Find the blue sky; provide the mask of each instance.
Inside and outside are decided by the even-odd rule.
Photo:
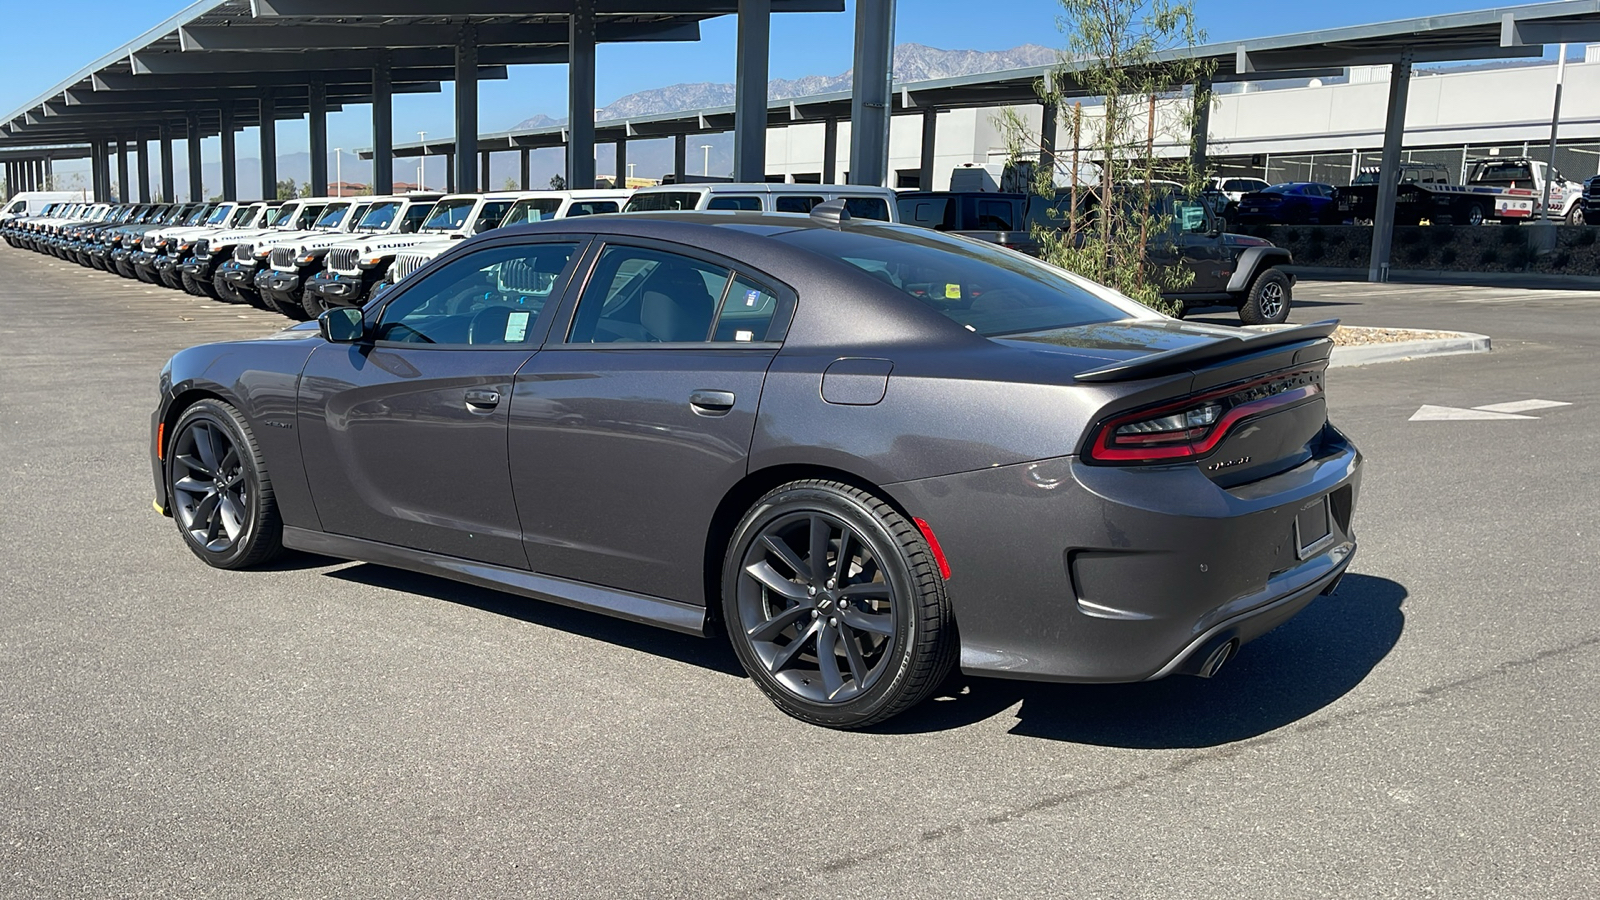
[[[54,0],[48,3],[5,0],[5,20],[11,37],[0,57],[0,115],[11,112],[189,4],[180,0],[143,0],[137,3],[102,0]],[[1055,24],[1060,8],[1056,0],[988,0],[898,0],[897,40],[948,49],[1000,50],[1026,43],[1059,46],[1063,43]],[[1488,0],[1341,0],[1335,3],[1198,1],[1198,17],[1210,41],[1222,41],[1492,7]],[[705,22],[700,43],[610,45],[600,48],[596,97],[601,106],[632,92],[673,83],[734,80],[734,26],[732,16]],[[777,15],[772,26],[771,74],[778,78],[840,73],[851,67],[853,12],[838,13]],[[499,131],[535,114],[565,115],[566,74],[563,65],[518,67],[506,81],[484,82],[480,94],[482,129]],[[412,140],[420,129],[438,137],[452,133],[452,89],[447,83],[440,94],[395,97],[396,141]],[[370,146],[370,116],[366,107],[355,107],[330,117],[330,144],[350,148]],[[280,154],[305,150],[305,129],[287,122],[278,125]],[[255,144],[247,135],[239,143],[243,154]]]

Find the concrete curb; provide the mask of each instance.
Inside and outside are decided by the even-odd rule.
[[[1489,336],[1474,333],[1454,332],[1451,337],[1378,344],[1347,346],[1335,346],[1329,362],[1330,367],[1351,367],[1425,357],[1491,352],[1491,340]]]
[[[1394,269],[1390,273],[1390,283],[1426,285],[1473,286],[1530,289],[1600,290],[1600,276],[1569,275],[1554,273],[1507,272],[1474,272]],[[1366,282],[1368,269],[1290,265],[1282,268],[1297,278],[1309,281]]]

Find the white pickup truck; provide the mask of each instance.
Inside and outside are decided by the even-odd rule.
[[[1553,218],[1568,224],[1583,224],[1582,185],[1565,178],[1558,170],[1551,170],[1546,162],[1525,157],[1492,157],[1478,160],[1472,163],[1465,181],[1467,187],[1495,187],[1514,200],[1498,210],[1499,217],[1505,219],[1537,219],[1542,217],[1541,203],[1548,172],[1552,172],[1549,201]]]

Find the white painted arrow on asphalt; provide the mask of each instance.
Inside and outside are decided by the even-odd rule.
[[[1486,405],[1468,409],[1424,404],[1408,421],[1516,420],[1532,420],[1540,417],[1520,414],[1529,411],[1573,405],[1566,402],[1532,399],[1528,400]]]

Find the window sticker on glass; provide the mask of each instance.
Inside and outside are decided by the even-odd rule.
[[[961,299],[961,286],[958,284],[945,284],[945,299],[957,300]]]
[[[735,332],[735,342],[752,342],[754,339],[754,332],[747,330],[739,330]]]
[[[521,343],[525,338],[530,317],[530,311],[511,311],[508,317],[504,337],[506,343]]]
[[[745,307],[754,307],[760,299],[761,295],[761,291],[752,289],[745,292]]]

